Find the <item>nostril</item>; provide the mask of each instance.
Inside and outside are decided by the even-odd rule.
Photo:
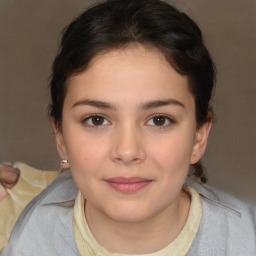
[[[133,164],[138,164],[143,161],[144,161],[144,158],[141,154],[141,158],[136,155],[137,156],[129,154],[124,155],[126,154],[119,156],[118,156],[114,158],[114,160],[115,162],[122,163],[126,165]]]

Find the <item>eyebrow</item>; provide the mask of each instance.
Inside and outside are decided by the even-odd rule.
[[[78,101],[74,104],[73,104],[72,108],[83,105],[86,105],[98,108],[105,109],[116,109],[115,106],[109,103],[97,100],[93,100],[86,99]]]
[[[168,99],[164,100],[156,100],[150,101],[143,103],[139,106],[139,109],[143,110],[147,110],[164,106],[172,105],[181,107],[185,109],[185,107],[183,103],[177,100],[173,99]],[[79,106],[85,105],[94,107],[102,109],[111,109],[115,110],[116,108],[113,104],[106,102],[97,100],[93,100],[86,99],[78,101],[77,102],[73,104],[72,108]]]
[[[185,107],[183,103],[177,100],[173,99],[167,99],[165,100],[157,100],[149,101],[144,103],[139,107],[143,110],[146,110],[154,108],[156,108],[164,106],[172,105],[181,107],[185,109]]]

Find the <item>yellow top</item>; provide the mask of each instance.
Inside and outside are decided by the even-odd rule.
[[[200,196],[197,191],[190,187],[186,187],[187,192],[191,195],[191,204],[188,217],[186,222],[182,230],[176,239],[164,248],[157,252],[149,254],[144,254],[144,256],[169,256],[173,255],[178,256],[184,256],[188,251],[197,232],[199,226],[202,213],[202,207],[200,199]],[[86,219],[84,215],[84,200],[80,192],[79,192],[75,202],[74,211],[73,222],[75,238],[79,251],[82,256],[139,256],[137,255],[128,255],[116,253],[111,253],[101,246],[98,243],[95,239],[88,226]]]
[[[23,163],[17,162],[13,166],[20,169],[20,177],[18,183],[11,189],[6,189],[8,194],[0,203],[0,250],[6,246],[12,229],[19,216],[22,211],[30,201],[49,185],[60,173],[60,171],[41,171],[37,169],[31,167]]]

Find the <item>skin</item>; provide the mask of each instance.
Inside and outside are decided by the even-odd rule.
[[[195,119],[195,104],[194,99],[188,88],[188,79],[175,71],[163,57],[158,50],[145,48],[139,45],[122,49],[117,49],[100,55],[94,58],[89,69],[70,78],[68,84],[68,89],[63,108],[62,131],[58,130],[52,121],[56,136],[58,150],[61,157],[69,160],[75,182],[86,200],[85,215],[91,230],[97,241],[109,251],[127,254],[135,253],[140,254],[150,253],[160,250],[176,238],[184,226],[188,215],[190,204],[190,197],[182,189],[190,164],[196,163],[204,153],[211,124],[207,123],[198,128]],[[113,188],[108,181],[116,177],[139,177],[149,181],[145,187],[130,193],[119,191]]]
[[[0,201],[6,197],[8,193],[7,192],[6,188],[10,189],[16,185],[19,179],[20,174],[20,170],[17,168],[15,168],[10,165],[0,164]]]

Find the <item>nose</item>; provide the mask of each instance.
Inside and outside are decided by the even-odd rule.
[[[134,127],[128,125],[126,126],[116,130],[115,133],[113,140],[113,145],[111,153],[111,157],[114,162],[121,163],[125,165],[136,164],[138,164],[144,161],[146,156],[145,149],[143,145],[143,142],[142,137],[139,131]]]

